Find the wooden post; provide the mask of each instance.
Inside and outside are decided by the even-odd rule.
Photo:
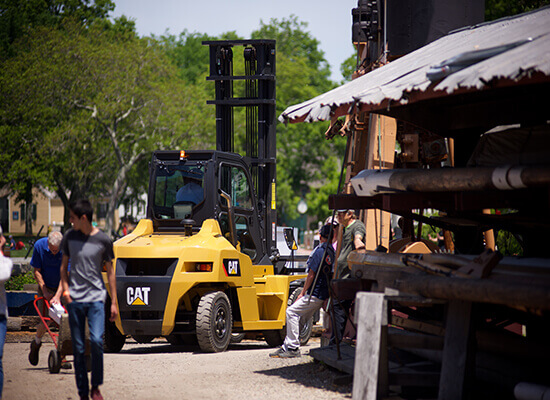
[[[451,253],[454,253],[455,249],[451,231],[447,230],[443,230],[444,241],[444,245],[446,250]],[[454,144],[454,138],[448,138],[447,140],[448,148],[449,160],[451,167],[455,167]],[[446,213],[439,214],[442,216],[446,215]]]
[[[392,169],[394,166],[395,150],[395,146],[397,131],[397,123],[395,119],[377,114],[370,114],[370,118],[368,128],[368,140],[366,148],[366,164],[359,169],[361,170],[365,168],[372,169]],[[389,247],[390,227],[390,213],[379,210],[371,209],[373,210],[366,210],[363,221],[366,227],[366,249],[371,250],[375,250],[379,244],[387,248]]]
[[[387,374],[387,355],[383,354],[387,351],[386,338],[382,337],[383,331],[382,327],[387,325],[387,303],[383,293],[358,292],[356,298],[357,344],[355,358],[353,388],[353,400],[377,400],[377,394],[384,395],[387,391]]]
[[[496,245],[494,231],[493,229],[489,229],[491,230],[484,231],[485,244],[485,248],[488,249],[495,251]],[[490,215],[492,210],[488,209],[483,209],[483,214]]]
[[[438,397],[439,400],[462,400],[466,396],[471,374],[475,373],[475,359],[472,348],[471,321],[472,303],[460,300],[454,300],[449,302],[447,312],[444,345]]]

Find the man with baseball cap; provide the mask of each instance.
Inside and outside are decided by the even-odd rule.
[[[301,318],[308,319],[318,310],[322,307],[325,301],[329,296],[329,285],[332,275],[332,270],[335,258],[335,253],[332,245],[332,229],[331,224],[326,224],[319,230],[320,238],[320,243],[312,252],[307,261],[308,274],[302,291],[295,302],[286,310],[286,336],[283,345],[275,352],[269,355],[273,358],[287,358],[300,357],[299,323]],[[321,268],[321,270],[315,283],[315,277],[319,268]]]

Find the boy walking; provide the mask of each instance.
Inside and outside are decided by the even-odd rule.
[[[115,272],[112,263],[114,256],[112,243],[108,236],[92,225],[93,208],[88,200],[79,200],[70,205],[70,221],[74,227],[65,234],[62,244],[63,256],[61,266],[61,280],[63,287],[63,295],[67,303],[74,358],[76,383],[80,399],[89,399],[90,391],[85,358],[85,324],[88,319],[91,350],[91,396],[92,400],[103,400],[99,387],[103,382],[103,340],[105,317],[104,303],[107,295],[101,272],[106,268],[112,298],[110,312],[110,320],[114,321],[118,313],[117,304]],[[71,264],[70,276],[68,272],[69,259]]]

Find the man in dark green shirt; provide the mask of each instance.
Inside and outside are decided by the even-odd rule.
[[[350,253],[354,250],[365,249],[366,228],[362,221],[357,219],[354,210],[338,210],[337,217],[339,223],[344,229],[342,237],[342,241],[339,255],[337,261],[337,270],[336,279],[345,279],[350,277],[350,271],[347,260]],[[336,299],[333,306],[334,314],[334,320],[335,324],[330,342],[335,343],[335,334],[337,334],[340,342],[343,337],[347,321],[346,312],[350,309],[352,301],[348,300],[340,301]]]
[[[354,210],[338,210],[337,219],[344,229],[342,239],[341,250],[337,260],[338,270],[337,278],[342,279],[349,278],[350,272],[347,261],[347,259],[352,250],[365,249],[365,244],[366,228],[362,221],[357,219]]]

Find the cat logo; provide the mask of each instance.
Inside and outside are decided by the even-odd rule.
[[[238,259],[224,259],[223,262],[224,267],[226,276],[241,276],[240,267],[240,263]]]
[[[145,306],[149,305],[149,293],[151,289],[150,287],[129,287],[126,289],[127,303],[128,305],[137,306]]]

